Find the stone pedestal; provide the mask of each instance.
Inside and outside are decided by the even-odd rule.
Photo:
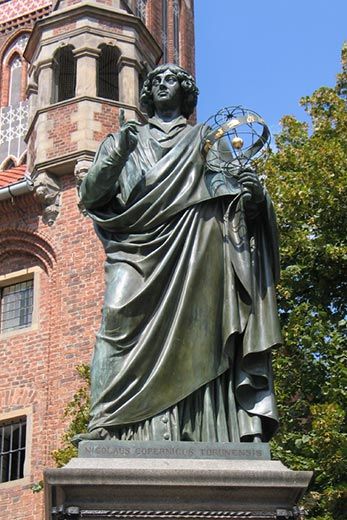
[[[260,449],[252,460],[244,460],[241,452],[234,451],[238,460],[227,458],[191,458],[179,450],[196,443],[174,443],[185,447],[176,449],[176,455],[183,458],[158,458],[165,454],[160,446],[152,449],[157,450],[157,458],[151,458],[151,454],[143,452],[145,458],[127,458],[119,447],[119,455],[104,452],[107,458],[99,458],[97,451],[90,451],[88,457],[74,459],[63,468],[45,470],[46,520],[85,519],[93,520],[102,519],[172,519],[233,518],[258,520],[296,518],[301,517],[296,506],[306,489],[312,476],[311,472],[290,471],[278,461],[266,460],[266,453]],[[220,457],[229,453],[232,445],[219,444],[205,449],[216,450]]]

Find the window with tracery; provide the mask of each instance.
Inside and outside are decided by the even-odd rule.
[[[119,51],[114,46],[104,45],[101,48],[101,52],[97,64],[97,96],[108,99],[119,100],[118,69]]]
[[[28,34],[26,33],[19,36],[9,44],[2,54],[0,75],[2,96],[0,110],[0,163],[8,157],[11,156],[17,159],[22,156],[26,146],[24,142],[24,137],[27,129],[28,119],[28,102],[25,94],[27,78],[27,68],[26,63],[23,57],[23,53],[28,39]]]

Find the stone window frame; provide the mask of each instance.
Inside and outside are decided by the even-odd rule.
[[[33,281],[33,307],[31,324],[26,327],[24,327],[8,331],[0,332],[0,338],[1,340],[20,334],[25,334],[37,330],[39,326],[39,307],[40,285],[40,277],[41,267],[35,266],[30,268],[8,273],[4,275],[0,275],[0,288],[6,287],[18,283],[32,279]]]
[[[24,417],[26,418],[26,433],[25,454],[25,458],[23,472],[23,477],[21,478],[0,483],[0,490],[5,490],[3,489],[27,485],[31,483],[31,463],[32,443],[33,421],[33,411],[31,406],[29,406],[10,411],[11,412],[0,413],[0,425],[2,423],[19,420]]]

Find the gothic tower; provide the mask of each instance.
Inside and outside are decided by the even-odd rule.
[[[117,130],[120,117],[144,119],[139,107],[139,92],[145,74],[160,62],[175,62],[194,73],[193,0],[50,0],[0,0],[0,520],[41,520],[43,516],[43,493],[39,491],[43,468],[53,465],[52,451],[60,447],[62,435],[69,421],[63,410],[81,384],[76,369],[77,364],[89,363],[99,320],[103,290],[103,252],[95,237],[91,223],[78,208],[76,186],[88,169],[99,142],[108,133]]]

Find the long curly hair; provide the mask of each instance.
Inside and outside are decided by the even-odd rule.
[[[164,64],[155,68],[153,71],[149,72],[141,90],[140,100],[141,106],[147,113],[150,118],[154,115],[155,111],[152,94],[152,82],[155,76],[168,70],[177,77],[183,92],[183,97],[181,109],[182,115],[187,118],[192,114],[196,106],[199,92],[194,79],[187,71],[175,64]]]

